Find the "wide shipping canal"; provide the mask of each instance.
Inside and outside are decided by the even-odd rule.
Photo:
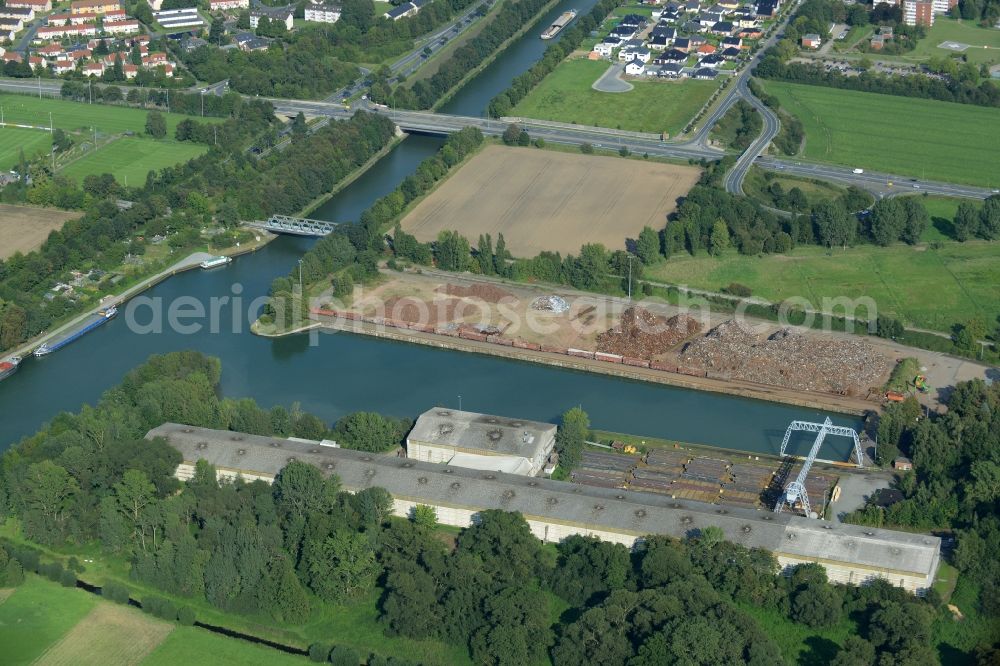
[[[140,296],[152,305],[139,307],[134,318],[141,324],[150,323],[152,308],[166,314],[172,303],[198,301],[208,313],[217,302],[216,333],[208,319],[189,321],[202,324],[198,332],[163,331],[143,334],[130,329],[127,316],[122,316],[47,358],[26,360],[18,373],[0,384],[0,449],[30,434],[61,411],[75,411],[84,403],[95,403],[103,392],[151,355],[190,348],[222,358],[222,389],[228,397],[253,397],[263,406],[296,404],[331,422],[352,411],[366,410],[411,417],[437,404],[499,414],[554,422],[564,410],[580,404],[588,413],[595,428],[764,453],[777,453],[785,427],[792,419],[821,420],[823,412],[672,387],[348,334],[320,334],[315,347],[307,334],[272,340],[251,335],[249,325],[258,312],[248,310],[251,301],[266,294],[273,277],[289,274],[313,240],[283,236],[255,253],[240,257],[227,267],[210,271],[194,270],[169,279]],[[412,135],[359,178],[311,214],[313,218],[353,222],[375,199],[389,192],[442,144],[441,139]],[[516,76],[530,67],[552,41],[541,41],[538,34],[567,9],[576,9],[582,14],[593,6],[588,0],[568,0],[555,6],[527,33],[448,102],[445,111],[476,115]],[[823,458],[847,459],[848,444],[833,438],[824,445]],[[833,415],[835,423],[859,427],[857,418]],[[803,436],[793,452],[805,453],[810,440]]]

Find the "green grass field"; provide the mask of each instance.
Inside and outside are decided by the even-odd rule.
[[[88,174],[112,173],[119,183],[128,183],[133,186],[141,186],[145,181],[148,172],[183,162],[198,156],[207,151],[207,147],[200,144],[133,137],[124,137],[101,147],[96,151],[72,163],[62,170],[62,174],[80,181]]]
[[[69,130],[96,128],[100,133],[115,134],[131,131],[139,134],[144,131],[147,114],[147,110],[97,104],[91,104],[46,98],[42,99],[20,95],[0,94],[0,102],[5,122],[48,126],[50,111],[52,115],[52,123],[54,127]],[[178,123],[185,118],[192,118],[206,122],[221,122],[218,118],[200,118],[181,114],[165,114],[168,131],[168,136],[172,136]]]
[[[866,245],[830,252],[814,246],[797,248],[791,254],[748,257],[732,253],[717,259],[703,254],[695,257],[675,256],[647,270],[648,279],[716,291],[734,281],[751,287],[754,296],[776,301],[794,297],[805,298],[817,308],[822,307],[824,298],[868,296],[875,300],[881,312],[895,315],[911,326],[946,331],[954,324],[979,316],[990,322],[1000,310],[1000,292],[995,288],[1000,281],[1000,262],[996,245],[986,242],[947,243],[939,249],[899,245],[883,248]],[[858,314],[866,317],[863,308]]]
[[[981,27],[972,22],[938,16],[924,39],[920,40],[912,52],[903,56],[903,59],[917,59],[922,60],[931,57],[962,55],[970,62],[977,64],[1000,62],[1000,30]],[[970,47],[961,53],[937,47],[944,41],[952,41],[966,44]]]
[[[16,167],[22,149],[26,159],[30,159],[38,153],[48,154],[51,146],[51,138],[48,132],[41,130],[7,127],[2,127],[0,131],[0,170],[9,170]]]
[[[718,82],[689,80],[680,82],[632,81],[635,89],[624,93],[605,93],[592,90],[591,85],[608,69],[608,62],[574,59],[563,62],[514,108],[510,115],[514,116],[655,133],[666,132],[672,135],[678,134],[703,105],[718,86]]]
[[[171,633],[148,657],[141,662],[143,666],[174,666],[178,664],[201,664],[209,660],[213,665],[224,666],[259,665],[264,666],[304,666],[310,662],[306,658],[281,652],[277,650],[236,639],[227,638],[198,628],[178,626]]]
[[[81,620],[98,602],[97,598],[82,591],[68,589],[34,575],[28,575],[24,583],[0,606],[0,662],[10,665],[30,663]]]
[[[806,134],[804,158],[921,178],[1000,188],[1000,132],[990,130],[1000,126],[1000,109],[814,86],[767,81],[764,87],[778,98],[784,110],[798,117],[804,125]],[[859,109],[864,109],[864,115],[859,117]]]

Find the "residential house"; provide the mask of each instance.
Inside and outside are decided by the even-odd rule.
[[[674,40],[677,36],[677,31],[674,27],[658,25],[650,32],[651,37],[664,36],[669,40]]]
[[[701,3],[697,0],[688,0],[683,6],[684,11],[690,13],[698,12],[701,8]]]
[[[822,41],[819,35],[815,33],[810,33],[805,35],[801,39],[801,44],[803,48],[818,49],[821,45]]]
[[[637,32],[637,31],[634,27],[618,25],[618,26],[613,27],[609,34],[619,37],[620,39],[627,40],[634,38]]]
[[[416,5],[411,2],[405,2],[391,9],[383,14],[384,18],[385,18],[395,21],[418,13],[419,9]]]
[[[35,37],[33,41],[39,43],[60,39],[64,37],[88,37],[96,35],[97,29],[95,23],[86,23],[86,24],[63,26],[42,26],[37,29]]]
[[[90,23],[94,23],[97,17],[93,15],[73,15],[68,13],[50,14],[46,19],[46,25],[53,26],[78,25]]]
[[[661,66],[658,71],[658,75],[662,77],[674,79],[683,77],[685,68],[683,63],[668,63]]]
[[[732,47],[728,47],[723,50],[720,54],[723,58],[730,60],[734,60],[740,57],[742,50],[738,48]]]
[[[338,5],[320,4],[310,3],[304,8],[304,18],[306,21],[327,23],[331,24],[337,22],[341,16],[341,7]]]
[[[723,20],[723,16],[721,14],[708,12],[704,12],[698,16],[696,20],[702,29],[710,29],[717,23]]]
[[[669,49],[660,54],[655,58],[654,62],[659,65],[674,63],[684,63],[688,58],[688,54],[676,49]]]
[[[638,76],[643,74],[645,70],[645,64],[641,60],[635,59],[626,64],[625,69],[625,75]]]
[[[237,45],[239,49],[246,52],[261,51],[267,50],[270,45],[270,41],[262,38],[256,37],[251,35],[246,38],[241,40],[237,37]]]
[[[727,36],[732,35],[736,27],[731,22],[725,21],[721,21],[714,24],[711,29],[711,33],[716,35]]]
[[[218,12],[242,9],[249,8],[250,4],[249,0],[209,0],[209,10],[212,12]]]
[[[712,54],[704,57],[699,60],[698,65],[700,67],[707,67],[715,69],[720,67],[725,61],[725,59],[718,55]]]
[[[65,50],[59,43],[52,43],[36,50],[35,53],[47,59],[60,59],[65,54]]]
[[[659,23],[662,24],[668,25],[675,24],[679,21],[681,17],[681,13],[675,12],[666,11],[660,16]]]
[[[11,7],[0,7],[0,18],[18,19],[25,23],[29,22],[35,18],[35,11],[33,8]]]
[[[645,47],[641,41],[637,40],[633,40],[623,45],[619,52],[618,56],[619,60],[627,62],[637,58],[641,59],[645,58],[642,62],[648,62],[650,54],[649,50]]]
[[[126,19],[128,20],[110,21],[105,20],[102,24],[103,31],[107,34],[114,34],[118,35],[125,34],[134,34],[139,32],[140,28],[138,20],[134,19]]]
[[[82,73],[87,76],[99,76],[103,75],[105,68],[104,63],[86,63],[82,69]]]
[[[68,55],[69,58],[75,61],[79,61],[88,60],[92,57],[93,51],[89,49],[78,49],[71,51]]]
[[[696,34],[700,32],[703,28],[700,23],[696,20],[689,20],[680,27],[680,31],[683,33],[692,34]]]
[[[727,48],[731,47],[739,49],[743,47],[743,42],[741,38],[737,36],[728,36],[723,39],[720,44],[722,48]]]
[[[634,14],[627,14],[620,19],[618,26],[633,27],[637,32],[642,30],[647,26],[647,22],[644,17]]]
[[[70,5],[70,13],[76,15],[84,14],[95,15],[102,15],[109,12],[123,9],[117,0],[74,0]]]
[[[28,57],[28,63],[31,70],[33,71],[37,69],[44,69],[46,66],[46,61],[42,57],[33,55]]]
[[[250,11],[250,23],[252,28],[256,29],[261,18],[267,17],[272,24],[276,22],[284,23],[287,30],[292,30],[293,24],[293,12],[286,9],[262,7]]]
[[[708,39],[702,35],[692,35],[689,39],[689,44],[690,50],[694,50],[704,44],[708,43]]]
[[[741,30],[737,34],[740,38],[746,40],[754,40],[759,39],[763,36],[763,32],[759,28],[755,27],[749,27]]]
[[[664,34],[652,35],[646,44],[650,50],[661,51],[669,47],[672,41],[672,39]]]
[[[908,471],[913,469],[912,461],[905,457],[897,457],[893,462],[893,467],[898,471]]]
[[[768,18],[774,17],[777,14],[778,4],[776,0],[761,0],[757,6],[757,17]]]
[[[714,54],[717,50],[715,46],[708,43],[706,43],[699,46],[696,52],[701,56]]]
[[[673,48],[679,51],[687,52],[691,48],[690,38],[676,38],[673,44]]]
[[[610,58],[616,45],[612,43],[602,41],[597,43],[593,48],[593,52],[602,57]]]
[[[139,70],[139,66],[131,63],[124,63],[123,66],[123,72],[125,76],[126,80],[130,80],[136,77]]]
[[[163,0],[147,0],[147,2],[153,12],[159,12],[162,8]]]
[[[872,50],[882,50],[886,42],[886,40],[883,35],[878,34],[872,36],[870,42],[870,46]]]
[[[11,32],[15,33],[23,29],[24,25],[20,19],[0,18],[0,30],[7,32]]]
[[[75,63],[71,60],[58,60],[52,64],[52,70],[54,74],[61,74],[68,73],[74,71],[75,67]]]
[[[6,5],[8,7],[25,8],[30,8],[37,12],[46,12],[52,10],[52,0],[7,0]]]
[[[182,48],[187,52],[191,52],[203,46],[207,46],[208,42],[202,38],[196,37],[189,37],[182,41]]]
[[[713,80],[717,77],[718,73],[714,69],[708,68],[699,68],[694,72],[693,77],[694,79],[703,80]]]

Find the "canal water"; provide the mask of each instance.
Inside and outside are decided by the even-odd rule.
[[[83,403],[95,403],[102,393],[150,355],[191,348],[222,358],[222,391],[229,397],[252,397],[265,406],[295,403],[331,422],[351,411],[370,410],[412,418],[434,404],[553,422],[568,407],[583,406],[596,428],[763,453],[777,453],[786,424],[793,419],[818,420],[826,414],[807,409],[650,384],[503,359],[339,333],[319,335],[314,346],[307,334],[272,340],[249,334],[249,324],[260,310],[250,302],[265,295],[273,278],[290,272],[314,240],[284,236],[255,253],[240,257],[225,268],[180,274],[145,292],[135,304],[134,322],[156,330],[154,312],[166,320],[171,306],[186,311],[195,303],[219,316],[186,320],[198,330],[137,331],[124,314],[49,357],[25,360],[19,373],[0,383],[0,450],[35,431],[60,411],[77,411]],[[388,193],[441,145],[441,138],[410,136],[353,183],[310,214],[314,218],[353,222],[375,199]],[[540,56],[546,44],[537,35],[562,12],[573,7],[586,12],[593,3],[570,0],[562,3],[449,102],[448,111],[478,116],[491,99]],[[847,459],[848,445],[835,439],[824,445],[822,458]],[[857,418],[832,414],[835,423],[858,427]],[[806,436],[794,440],[794,453],[804,453],[810,443]]]

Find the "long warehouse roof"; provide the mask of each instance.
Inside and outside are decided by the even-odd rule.
[[[911,575],[932,576],[936,567],[940,541],[938,537],[822,521],[792,515],[735,507],[724,507],[651,493],[593,487],[553,480],[469,469],[337,448],[310,443],[167,423],[151,430],[146,438],[164,437],[190,463],[203,459],[224,471],[274,477],[289,461],[298,460],[316,465],[325,475],[336,474],[346,490],[355,491],[374,486],[383,487],[398,499],[471,510],[497,509],[518,512],[530,519],[628,535],[663,534],[681,538],[709,525],[721,528],[729,541],[800,559],[835,562]]]
[[[552,424],[436,407],[425,412],[419,416],[407,439],[418,442],[489,454],[506,454],[534,458],[555,435],[557,427]]]

